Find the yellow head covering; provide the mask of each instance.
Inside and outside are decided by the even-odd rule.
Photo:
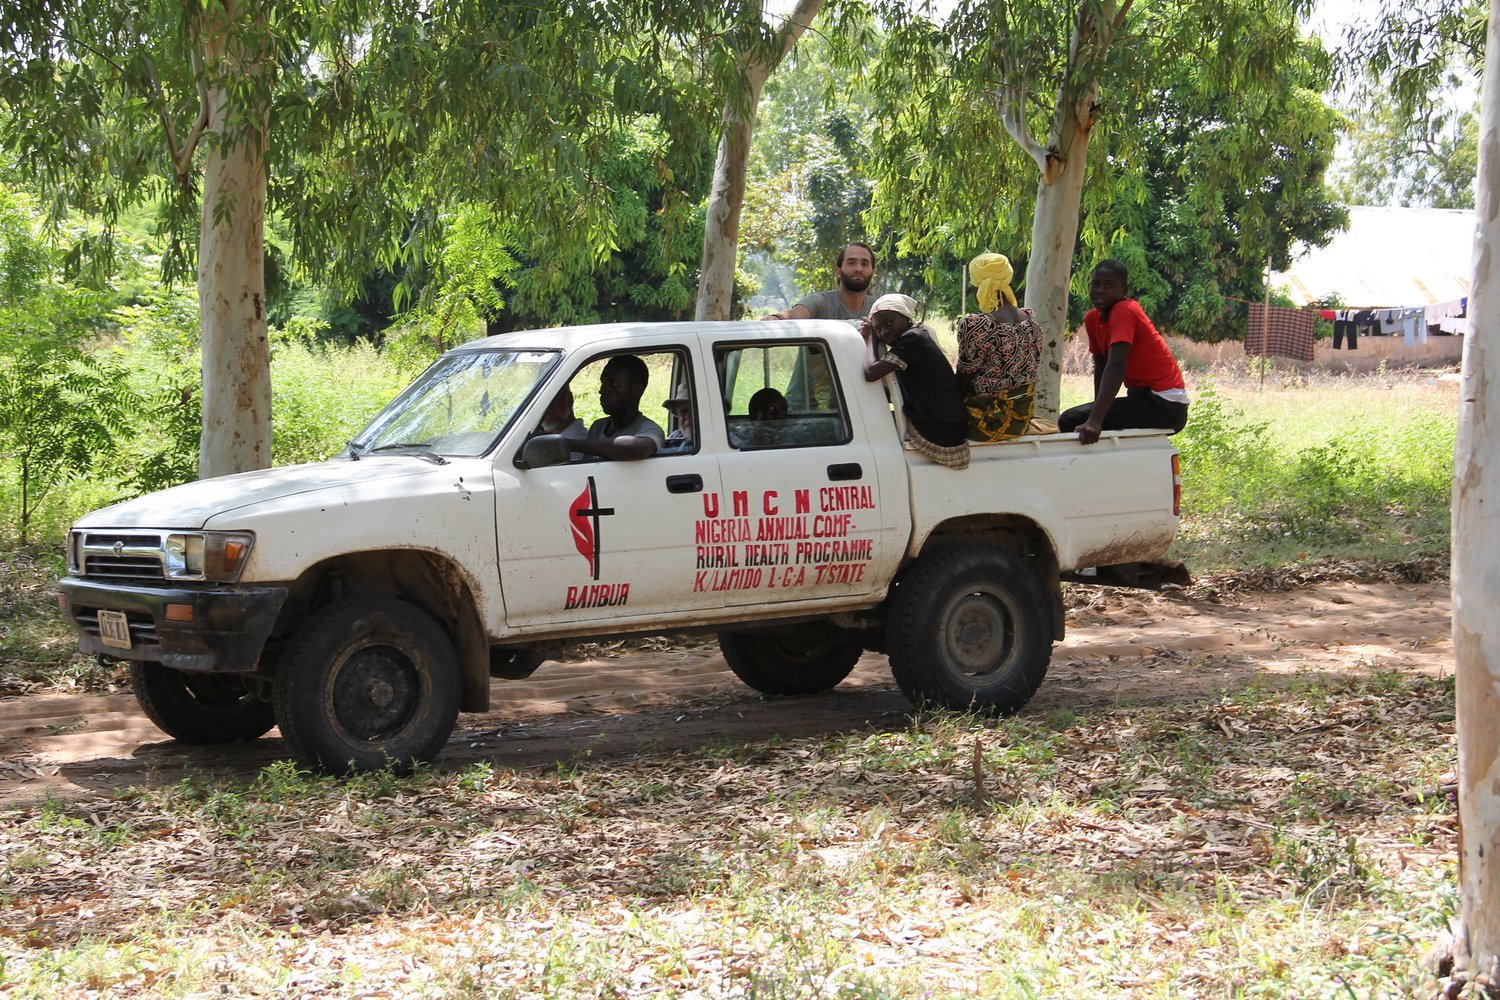
[[[970,279],[977,288],[977,297],[981,310],[987,312],[997,308],[1001,297],[1010,306],[1018,304],[1010,284],[1014,273],[1012,265],[1005,255],[996,253],[982,253],[974,258],[969,265]]]

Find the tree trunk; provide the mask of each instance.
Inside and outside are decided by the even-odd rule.
[[[1455,979],[1485,986],[1487,996],[1500,996],[1500,725],[1500,634],[1494,626],[1500,610],[1500,570],[1495,569],[1494,554],[1500,546],[1500,429],[1488,426],[1491,411],[1500,414],[1500,358],[1491,361],[1489,341],[1500,324],[1500,0],[1491,0],[1484,76],[1476,202],[1478,217],[1468,331],[1463,354],[1461,401],[1455,463],[1452,533],[1453,638],[1455,655],[1460,839],[1460,913],[1454,941]]]
[[[238,14],[234,0],[225,0],[220,17],[206,17],[203,65],[221,68],[222,77],[210,86],[198,264],[203,390],[199,469],[202,479],[267,467],[271,464],[271,396],[264,281],[264,222],[267,180],[262,147],[270,119],[265,108],[247,109],[233,104],[228,86],[265,68],[246,64],[238,53],[228,50],[229,26]]]
[[[1097,82],[1087,85],[1082,96],[1062,107],[1057,134],[1046,156],[1046,166],[1040,173],[1031,238],[1031,255],[1027,264],[1025,305],[1033,310],[1046,335],[1042,349],[1037,388],[1036,415],[1055,420],[1059,410],[1062,351],[1066,338],[1072,264],[1076,244],[1094,103],[1098,92]]]
[[[756,113],[765,83],[777,65],[794,46],[823,5],[824,0],[800,0],[777,34],[779,42],[771,59],[747,59],[744,67],[749,99],[743,105],[733,100],[726,102],[721,138],[717,152],[715,172],[708,202],[695,319],[720,321],[730,319],[741,213],[744,199],[748,159]]]

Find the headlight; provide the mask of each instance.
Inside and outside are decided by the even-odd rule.
[[[232,583],[237,581],[249,556],[254,540],[253,534],[246,532],[185,532],[169,534],[165,540],[165,575],[167,579],[192,580]]]
[[[82,533],[76,530],[71,530],[68,535],[66,548],[67,572],[71,575],[81,575],[81,570],[80,550]]]

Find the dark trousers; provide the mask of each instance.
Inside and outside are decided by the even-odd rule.
[[[1357,345],[1357,328],[1353,321],[1341,320],[1335,320],[1332,348],[1336,350],[1340,349],[1342,341],[1347,337],[1348,350],[1355,350]]]
[[[1188,404],[1165,400],[1144,386],[1126,389],[1126,394],[1114,399],[1103,421],[1102,430],[1119,430],[1135,428],[1168,429],[1174,433],[1183,429],[1187,420]],[[1092,416],[1093,402],[1065,410],[1057,419],[1061,432],[1072,432]]]

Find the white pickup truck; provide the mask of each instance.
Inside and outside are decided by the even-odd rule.
[[[887,652],[896,682],[914,702],[993,712],[1017,711],[1039,687],[1065,623],[1059,581],[1085,567],[1090,581],[1149,586],[1181,570],[1160,560],[1177,530],[1178,454],[1162,431],[1111,432],[1086,449],[1070,434],[1037,435],[974,448],[970,468],[954,472],[905,449],[898,386],[864,381],[861,337],[845,322],[613,324],[507,334],[474,341],[442,356],[358,435],[339,459],[198,481],[108,507],[83,517],[70,532],[61,601],[85,652],[130,661],[135,696],[166,733],[193,744],[258,738],[275,724],[298,761],[328,771],[406,768],[438,756],[460,713],[488,709],[492,677],[523,678],[566,643],[609,636],[693,630],[715,632],[730,668],[753,689],[782,696],[820,692],[841,683],[865,649]],[[651,379],[640,409],[666,426],[659,399],[687,393],[696,441],[635,462],[582,460],[562,437],[537,433],[545,408],[568,385],[580,401],[593,400],[605,362],[626,353],[645,360]],[[749,397],[770,386],[788,401],[783,419],[752,421]]]

